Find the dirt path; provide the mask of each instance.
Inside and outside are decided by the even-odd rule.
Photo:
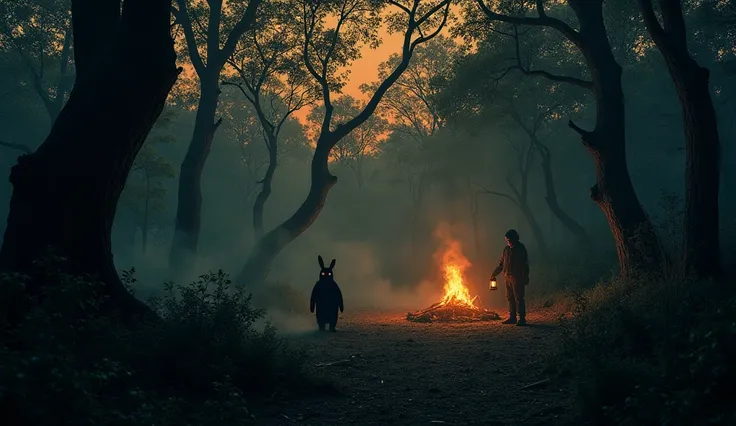
[[[388,314],[364,312],[345,314],[335,334],[313,332],[288,337],[294,344],[305,348],[312,364],[350,359],[349,364],[321,367],[325,376],[338,385],[340,395],[314,397],[287,402],[274,400],[256,411],[258,424],[297,424],[312,425],[345,424],[377,425],[382,424],[415,425],[439,424],[454,425],[540,425],[575,424],[572,392],[568,385],[553,383],[528,389],[520,389],[525,385],[545,379],[542,357],[559,334],[552,312],[531,313],[527,318],[533,325],[525,328],[499,324],[501,322],[461,324],[421,324],[405,321],[405,314]]]

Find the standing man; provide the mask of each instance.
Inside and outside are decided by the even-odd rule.
[[[497,275],[501,272],[503,272],[506,288],[506,294],[509,305],[509,318],[501,323],[505,324],[515,324],[518,326],[524,326],[527,324],[525,318],[526,311],[525,306],[525,287],[529,281],[529,268],[527,251],[524,245],[520,242],[518,232],[512,228],[505,235],[507,247],[505,247],[497,266],[494,270],[491,279],[495,280]],[[519,319],[517,323],[517,311],[519,316]]]

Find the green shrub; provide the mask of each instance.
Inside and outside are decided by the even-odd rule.
[[[261,393],[272,394],[275,386],[285,387],[304,382],[303,355],[288,348],[275,335],[272,326],[258,332],[252,325],[264,314],[250,305],[250,297],[241,289],[232,289],[225,273],[219,272],[202,276],[197,282],[183,288],[167,283],[163,297],[150,300],[150,306],[162,317],[160,322],[142,324],[137,328],[123,327],[114,317],[102,315],[100,308],[105,302],[102,285],[88,278],[68,275],[55,265],[63,259],[38,266],[54,285],[45,286],[42,297],[28,297],[30,276],[0,274],[0,380],[0,410],[12,425],[126,425],[135,424],[180,425],[190,424],[229,425],[253,423],[247,403]],[[128,285],[135,281],[131,271],[122,275]]]
[[[584,419],[596,425],[617,424],[637,425],[644,424],[728,424],[736,422],[736,393],[732,392],[736,369],[731,360],[736,359],[736,299],[718,283],[699,282],[687,277],[675,279],[671,276],[669,280],[619,280],[599,285],[588,291],[576,293],[573,297],[574,318],[563,323],[566,333],[553,359],[553,365],[559,372],[571,375],[577,384],[581,413]]]

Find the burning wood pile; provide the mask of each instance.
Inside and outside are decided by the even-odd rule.
[[[445,277],[444,295],[441,301],[421,310],[407,314],[407,320],[415,322],[467,322],[500,320],[500,314],[475,305],[478,296],[471,297],[469,290],[464,284],[463,275],[464,269],[470,266],[470,262],[462,255],[457,242],[451,242],[443,257],[444,279]]]

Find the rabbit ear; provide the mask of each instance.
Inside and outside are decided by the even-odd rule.
[[[334,268],[334,267],[336,263],[336,259],[332,259],[332,260],[329,267],[330,269]]]
[[[318,261],[321,268],[325,268],[323,259],[320,254],[319,256],[318,254]]]

